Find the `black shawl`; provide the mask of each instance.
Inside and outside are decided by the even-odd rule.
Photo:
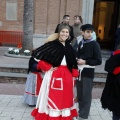
[[[40,70],[37,70],[36,67],[38,63],[37,60],[36,62],[32,56],[29,61],[28,68],[28,73],[31,72],[40,72]]]
[[[59,40],[53,40],[55,41],[51,41],[45,44],[38,48],[34,51],[33,57],[40,60],[44,60],[44,61],[49,63],[54,67],[56,67],[60,65],[62,60],[64,56],[65,55],[67,66],[70,71],[72,71],[72,68],[77,68],[77,63],[74,51],[71,45],[67,42],[65,42],[65,47],[61,42],[60,44]]]
[[[106,62],[105,67],[105,69],[108,73],[106,81],[105,87],[102,94],[101,99],[102,107],[106,109],[106,108],[113,112],[118,116],[120,116],[120,73],[116,75],[113,74],[114,69],[118,67],[120,67],[120,51],[119,54],[114,55],[109,58]]]

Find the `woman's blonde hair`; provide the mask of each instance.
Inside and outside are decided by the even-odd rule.
[[[58,39],[59,36],[58,33],[54,33],[50,35],[47,39],[46,41],[45,39],[45,43]]]

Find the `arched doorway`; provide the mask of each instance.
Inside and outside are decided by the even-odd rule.
[[[97,39],[100,44],[101,48],[106,49],[114,50],[112,49],[114,49],[115,33],[117,27],[118,17],[118,13],[119,15],[118,10],[119,6],[118,1],[120,0],[95,0],[94,10],[93,19],[93,24],[95,28],[95,31],[97,35]]]

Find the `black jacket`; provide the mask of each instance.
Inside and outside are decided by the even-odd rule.
[[[54,67],[60,66],[62,60],[64,56],[65,55],[67,66],[70,71],[72,71],[72,68],[77,68],[77,63],[75,54],[73,49],[71,45],[67,42],[66,41],[65,46],[61,43],[60,43],[58,39],[53,41],[52,41],[45,44],[40,47],[34,51],[33,57],[40,60],[44,60],[44,61],[49,63]]]
[[[40,72],[40,70],[37,70],[36,67],[38,63],[37,60],[36,62],[32,56],[29,61],[28,68],[28,73],[31,72]]]
[[[115,36],[115,46],[114,50],[116,50],[118,45],[120,44],[120,28],[117,28]]]
[[[100,48],[99,44],[95,41],[93,41],[86,43],[82,44],[82,40],[79,44],[77,49],[76,50],[76,55],[79,60],[80,58],[84,60],[86,60],[86,65],[94,66],[99,65],[102,63],[101,51]],[[84,77],[94,78],[94,68],[84,68],[82,71],[81,76]],[[83,48],[82,46],[83,44]]]

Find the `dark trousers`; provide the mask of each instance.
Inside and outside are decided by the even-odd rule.
[[[113,112],[113,120],[120,120],[120,117],[115,115]]]
[[[77,94],[79,106],[79,117],[86,119],[88,118],[90,110],[91,105],[92,95],[93,82],[93,78],[91,78],[81,77],[81,81],[76,80]]]

